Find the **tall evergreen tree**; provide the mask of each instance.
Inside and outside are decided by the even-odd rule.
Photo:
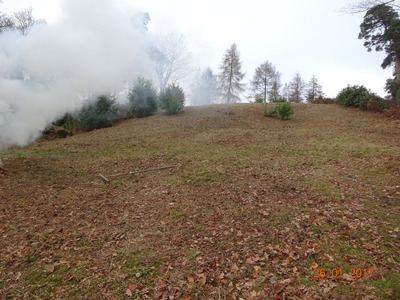
[[[309,103],[313,102],[316,98],[321,97],[323,96],[322,87],[318,82],[318,80],[314,74],[307,85],[307,100]]]
[[[228,103],[236,102],[240,100],[239,96],[242,91],[243,93],[245,85],[241,82],[246,74],[241,71],[242,64],[239,51],[237,49],[237,44],[232,44],[230,48],[226,52],[223,58],[222,64],[220,66],[219,82],[220,84],[220,92],[222,99]]]
[[[280,73],[276,71],[276,68],[268,60],[255,69],[255,73],[251,82],[251,88],[254,95],[257,100],[259,98],[263,99],[263,102],[266,103],[272,88],[275,82],[274,92],[275,94],[278,83],[277,79],[280,77]]]
[[[392,7],[386,4],[380,4],[374,6],[367,11],[361,24],[360,27],[359,39],[365,39],[364,45],[368,51],[372,51],[373,48],[376,51],[385,51],[387,55],[380,66],[384,69],[389,66],[395,65],[395,78],[397,82],[400,82],[400,78],[399,74],[400,70],[400,20],[398,12]]]
[[[218,93],[218,84],[217,77],[209,66],[202,72],[197,74],[195,81],[192,87],[192,99],[193,105],[205,105],[215,103]]]
[[[304,92],[305,88],[305,83],[300,74],[298,73],[296,73],[294,77],[290,83],[289,84],[290,92],[289,101],[292,102],[299,103],[303,101]]]

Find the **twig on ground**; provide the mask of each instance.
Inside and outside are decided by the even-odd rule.
[[[120,173],[108,175],[106,176],[100,173],[98,174],[101,179],[106,182],[110,182],[110,177],[115,177],[127,175],[129,176],[140,173],[143,173],[155,171],[178,167],[181,165],[175,165],[173,166],[168,166],[155,168],[142,170],[127,172],[129,173]]]

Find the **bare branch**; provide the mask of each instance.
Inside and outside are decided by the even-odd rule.
[[[31,8],[20,11],[14,13],[14,18],[15,28],[19,30],[22,34],[23,35],[27,35],[27,34],[30,29],[35,23],[35,21],[32,15],[32,10]]]
[[[299,103],[303,101],[304,91],[306,85],[300,74],[300,73],[297,72],[290,83],[289,82],[289,87],[290,93],[289,102],[292,102]]]
[[[260,98],[263,100],[263,104],[267,102],[269,95],[271,98],[271,100],[275,100],[272,98],[278,98],[276,94],[276,90],[280,85],[280,73],[276,71],[276,67],[269,62],[270,61],[266,61],[262,64],[256,68],[255,73],[251,82],[251,88],[255,98],[257,99]],[[274,95],[271,95],[271,91],[275,88]]]
[[[2,33],[4,31],[9,30],[13,28],[14,28],[14,23],[13,19],[6,14],[0,12],[0,33]]]
[[[364,1],[360,1],[349,4],[338,11],[342,13],[355,15],[356,14],[365,13],[370,9],[375,6],[380,4],[384,4],[388,5],[392,7],[396,10],[400,10],[400,1],[398,0],[362,0]]]
[[[155,71],[158,78],[160,91],[162,91],[172,82],[178,81],[185,77],[190,70],[190,66],[192,58],[191,53],[188,48],[183,35],[174,33],[172,33],[158,38],[148,53],[155,64]]]

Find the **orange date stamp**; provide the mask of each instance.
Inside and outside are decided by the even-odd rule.
[[[314,268],[314,278],[344,278],[342,277],[349,278],[353,278],[357,279],[364,278],[372,278],[374,272],[374,268],[351,268],[350,270],[350,274],[345,273],[342,268],[324,269],[326,268]]]

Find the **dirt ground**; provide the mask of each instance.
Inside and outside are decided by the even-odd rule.
[[[26,147],[13,147],[0,154],[4,169],[0,171],[0,299],[307,299],[400,299],[400,121],[379,114],[331,105],[295,105],[293,119],[286,121],[263,117],[263,104],[233,104],[186,108],[181,115],[167,116],[161,113],[147,118],[128,120],[113,127],[56,140],[39,140]],[[132,175],[108,176],[166,166],[171,168]],[[111,180],[107,183],[99,177],[99,172]]]

